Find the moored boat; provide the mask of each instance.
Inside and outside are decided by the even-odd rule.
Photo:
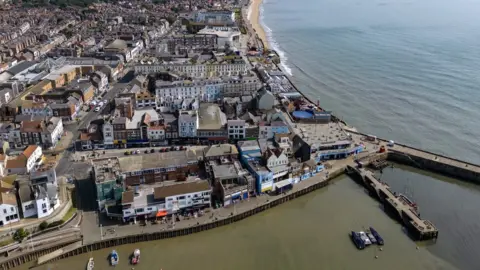
[[[376,230],[372,227],[369,227],[370,231],[377,241],[377,244],[380,245],[384,245],[384,241],[383,239]]]
[[[94,260],[93,258],[89,258],[89,261],[88,261],[86,269],[89,270],[93,270],[94,268]]]
[[[366,232],[367,237],[368,237],[372,244],[375,244],[377,241],[373,234],[368,230]]]
[[[365,248],[365,244],[364,242],[356,232],[352,231],[351,234],[351,238],[356,247],[361,250]]]
[[[365,232],[361,231],[359,232],[358,233],[358,234],[362,240],[362,242],[363,240],[366,246],[373,244],[372,243],[368,237]]]
[[[117,265],[119,261],[119,257],[117,252],[115,251],[117,250],[113,250],[110,255],[110,262],[112,266],[113,266]]]
[[[139,249],[135,249],[132,255],[131,262],[132,265],[138,264],[140,260],[140,251]]]

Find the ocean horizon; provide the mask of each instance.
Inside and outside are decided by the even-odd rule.
[[[445,1],[353,1],[348,0],[334,1],[322,1],[304,0],[294,3],[284,0],[264,0],[260,9],[260,21],[265,30],[270,47],[278,52],[282,60],[281,68],[296,84],[299,89],[313,100],[319,100],[322,108],[329,110],[358,130],[441,154],[476,163],[480,157],[480,143],[476,136],[480,131],[479,108],[475,105],[480,103],[480,94],[477,90],[480,84],[480,77],[476,75],[480,67],[480,21],[475,19],[480,9],[480,1],[463,1],[452,3]]]

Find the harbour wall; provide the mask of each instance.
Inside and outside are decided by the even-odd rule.
[[[438,159],[423,156],[422,154],[418,155],[417,154],[399,151],[393,149],[388,151],[388,160],[407,165],[419,168],[420,169],[427,170],[459,179],[464,180],[478,184],[480,184],[480,173],[476,170],[471,168],[477,167],[477,165],[469,163],[430,153],[431,155],[435,155]],[[451,162],[448,162],[453,160],[464,165],[462,166],[453,165]],[[422,153],[428,153],[427,151]]]
[[[326,186],[336,177],[344,173],[344,167],[339,167],[329,172],[329,177],[324,180],[319,180],[311,185],[281,197],[275,198],[268,202],[246,211],[229,217],[208,223],[185,228],[168,231],[161,231],[157,232],[132,235],[104,240],[85,245],[69,251],[57,257],[53,258],[45,263],[54,261],[73,256],[79,255],[88,252],[121,245],[148,241],[152,241],[182,236],[209,230],[243,220],[244,219],[304,195]],[[0,270],[8,270],[23,264],[37,259],[42,256],[46,255],[66,246],[68,244],[62,244],[57,246],[31,252],[8,260],[0,264]]]

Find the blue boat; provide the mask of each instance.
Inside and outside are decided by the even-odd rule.
[[[365,248],[365,242],[360,238],[359,234],[353,231],[351,233],[351,237],[353,242],[358,249],[360,249],[360,250]]]
[[[373,236],[374,236],[377,241],[377,244],[380,245],[384,245],[384,241],[383,239],[376,230],[372,227],[370,227],[370,231]]]
[[[110,262],[112,266],[116,266],[117,265],[119,261],[119,257],[117,252],[115,251],[117,250],[113,250],[110,255]]]

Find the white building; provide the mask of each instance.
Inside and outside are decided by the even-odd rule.
[[[46,131],[42,133],[42,139],[44,143],[44,144],[51,145],[52,148],[55,147],[60,139],[64,132],[63,122],[61,117],[51,117],[49,121],[46,123],[47,125]]]
[[[161,72],[167,70],[177,73],[181,73],[186,74],[192,77],[200,78],[222,76],[230,76],[247,75],[250,67],[243,59],[239,59],[235,61],[195,64],[188,62],[181,63],[177,62],[173,63],[151,64],[136,64],[134,67],[136,74],[148,74]]]
[[[108,145],[113,145],[114,141],[114,135],[113,126],[110,121],[105,121],[103,127],[102,125],[102,130],[104,142],[104,144],[106,148],[111,148],[106,146]]]
[[[163,126],[151,126],[147,127],[147,132],[148,140],[152,141],[165,140],[165,130]]]
[[[245,124],[246,126],[245,120],[228,120],[227,123],[228,131],[228,135],[230,139],[244,139],[246,135],[245,132]]]
[[[197,113],[196,111],[180,111],[179,114],[178,121],[179,137],[197,137],[198,120]]]
[[[20,218],[18,209],[17,205],[17,201],[15,193],[15,189],[13,185],[4,181],[0,181],[0,226],[4,226],[13,222],[18,222]]]
[[[21,114],[25,115],[42,116],[52,116],[53,114],[52,110],[51,109],[46,102],[29,102],[27,101],[22,103],[21,110]]]
[[[197,22],[211,24],[233,24],[235,21],[235,14],[233,11],[229,10],[207,10],[203,11],[200,11],[196,12],[194,16],[194,20]]]
[[[207,26],[206,28],[202,29],[197,33],[200,34],[212,34],[217,36],[217,43],[219,48],[225,47],[226,44],[233,46],[239,43],[241,33],[238,27],[221,27]]]
[[[121,201],[122,207],[122,216],[124,223],[135,219],[139,216],[147,217],[164,216],[168,214],[172,214],[186,208],[194,208],[201,209],[211,206],[211,188],[207,181],[195,181],[195,182],[157,187],[137,190],[136,194],[132,191],[123,192]],[[146,200],[153,194],[153,200]],[[110,215],[108,209],[107,207],[107,215]]]
[[[42,164],[42,157],[43,155],[41,146],[29,145],[23,152],[23,153],[15,157],[7,158],[5,161],[6,165],[5,166],[8,174],[23,174],[28,173],[34,169],[38,165]]]
[[[289,168],[288,163],[289,163],[287,155],[286,155],[282,149],[268,149],[265,153],[265,159],[267,167],[273,174],[273,178],[274,180],[284,176],[288,174]]]

